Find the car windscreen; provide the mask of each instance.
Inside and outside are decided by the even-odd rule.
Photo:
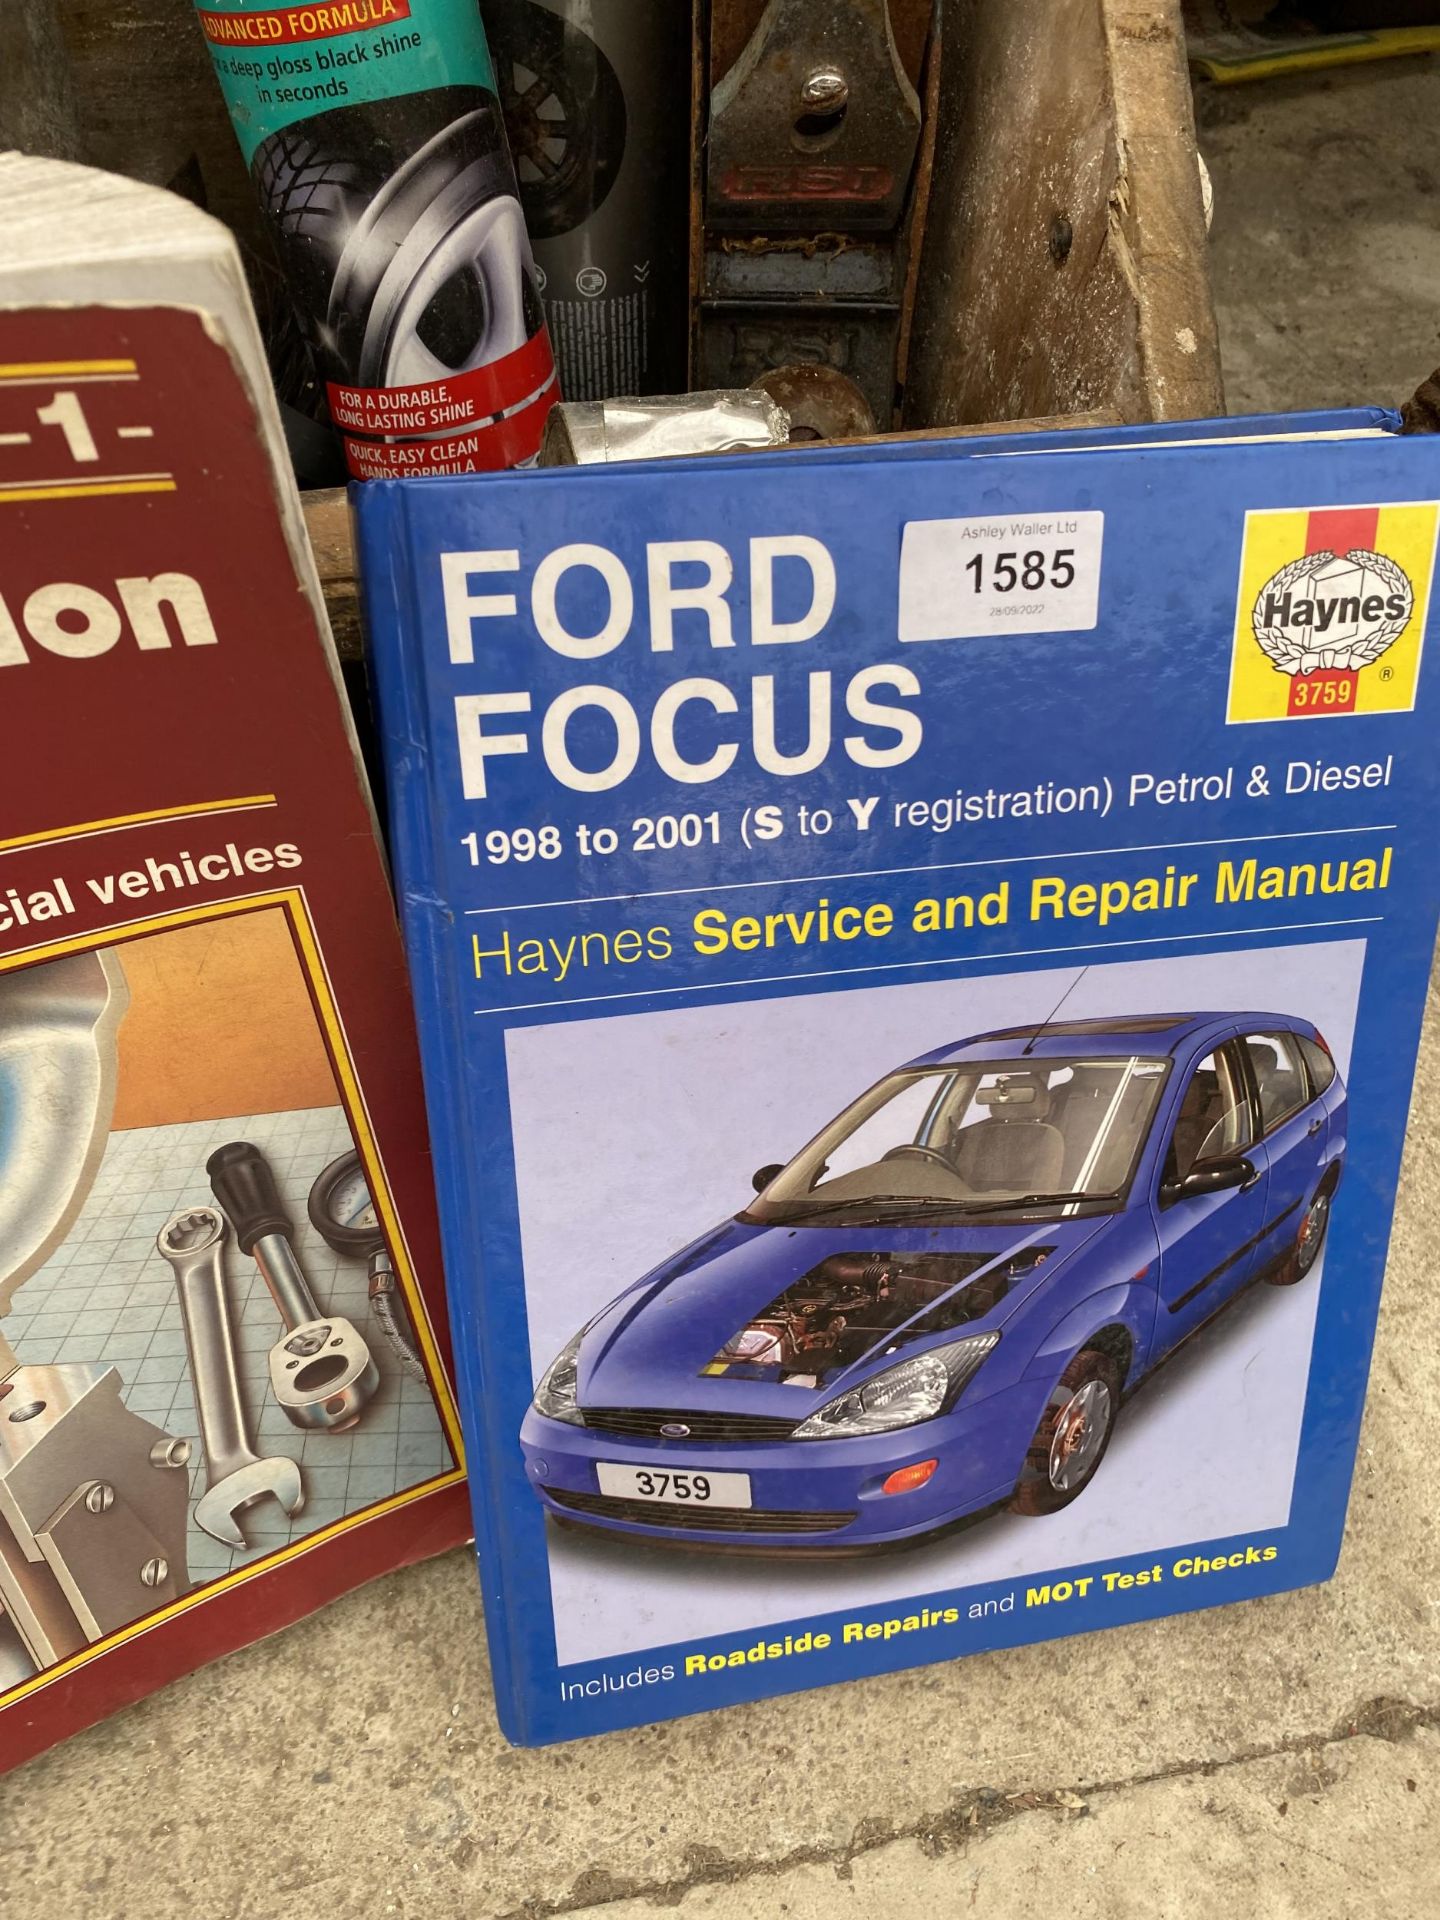
[[[775,1177],[749,1210],[749,1217],[769,1222],[838,1219],[914,1220],[1025,1209],[1056,1212],[1118,1201],[1131,1181],[1170,1063],[1159,1057],[1079,1054],[1064,1058],[1021,1057],[899,1070],[858,1099]]]

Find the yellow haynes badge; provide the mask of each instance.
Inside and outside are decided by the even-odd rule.
[[[1227,724],[1407,711],[1414,708],[1434,570],[1440,502],[1380,506],[1252,511],[1247,514],[1228,700]]]

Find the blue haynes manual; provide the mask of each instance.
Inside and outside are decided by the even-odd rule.
[[[1328,1577],[1339,1553],[1440,898],[1440,640],[1428,635],[1440,505],[1440,441],[1400,437],[1375,413],[1147,435],[982,441],[368,485],[356,497],[404,918],[418,1000],[497,1699],[513,1740],[546,1742],[958,1655],[1280,1591]]]

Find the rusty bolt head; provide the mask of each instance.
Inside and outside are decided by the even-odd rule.
[[[801,85],[799,97],[801,108],[808,113],[818,114],[837,113],[848,104],[849,84],[844,75],[835,69],[821,68],[811,73]]]
[[[156,1557],[146,1562],[140,1571],[140,1582],[148,1588],[153,1589],[161,1585],[168,1579],[169,1573],[168,1562],[162,1557]]]
[[[88,1490],[85,1496],[85,1506],[90,1513],[98,1515],[108,1511],[113,1505],[115,1497],[113,1486],[102,1482],[96,1482]]]

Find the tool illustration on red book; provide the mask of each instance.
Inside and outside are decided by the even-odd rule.
[[[0,651],[10,719],[0,859],[0,1643],[0,1767],[14,1763],[159,1684],[463,1533],[462,1475],[417,1066],[399,945],[367,791],[233,243],[220,227],[173,197],[81,170],[11,157],[0,161],[18,238],[6,257],[0,329]],[[79,283],[23,208],[62,194],[99,225]]]
[[[174,1271],[205,1458],[206,1487],[195,1509],[195,1523],[217,1540],[242,1548],[247,1542],[235,1515],[264,1497],[273,1497],[291,1517],[305,1504],[299,1465],[287,1457],[257,1458],[249,1434],[226,1290],[223,1250],[228,1234],[225,1219],[211,1207],[183,1211],[162,1230],[156,1245]]]
[[[269,1354],[270,1383],[276,1402],[298,1428],[341,1431],[354,1426],[379,1384],[379,1372],[362,1335],[342,1316],[324,1317],[295,1252],[292,1223],[280,1200],[271,1167],[260,1150],[249,1142],[235,1142],[219,1148],[205,1163],[215,1197],[231,1221],[241,1252],[251,1254],[282,1318],[286,1333]]]

